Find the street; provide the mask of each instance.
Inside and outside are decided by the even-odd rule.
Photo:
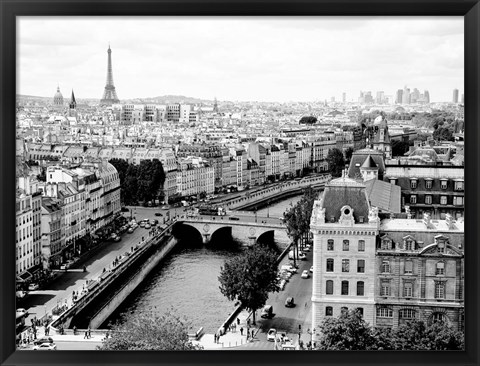
[[[72,293],[81,291],[87,280],[98,278],[103,272],[103,268],[107,269],[111,266],[114,259],[127,251],[133,246],[139,243],[143,237],[147,238],[149,230],[139,227],[132,233],[126,233],[122,234],[122,239],[118,242],[109,241],[100,243],[102,247],[90,258],[85,261],[86,272],[76,269],[70,269],[66,272],[60,271],[57,278],[45,288],[35,291],[30,291],[26,297],[17,301],[17,308],[24,308],[28,310],[29,314],[25,323],[27,326],[31,326],[31,320],[34,316],[38,319],[49,313],[59,304],[72,303]],[[161,217],[155,217],[153,209],[143,208],[137,208],[135,216],[138,222],[142,219],[147,218],[154,218],[161,219]],[[129,213],[124,213],[125,217],[129,218]],[[164,221],[159,220],[160,224]]]

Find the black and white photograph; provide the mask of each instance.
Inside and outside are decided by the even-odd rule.
[[[463,16],[49,16],[18,16],[16,20],[15,292],[16,314],[16,349],[20,351],[360,351],[465,351],[465,298],[465,65],[465,20]]]

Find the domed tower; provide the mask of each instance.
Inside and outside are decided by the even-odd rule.
[[[57,111],[62,111],[64,106],[64,99],[62,94],[60,91],[59,86],[57,86],[57,92],[55,93],[53,101],[54,107]]]

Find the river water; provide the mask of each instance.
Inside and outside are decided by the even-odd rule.
[[[140,312],[154,312],[163,313],[168,310],[173,309],[176,314],[185,318],[190,325],[191,329],[195,331],[202,326],[206,333],[214,333],[235,309],[235,305],[220,293],[218,277],[221,269],[226,260],[238,254],[242,250],[234,246],[229,248],[213,249],[194,243],[185,242],[171,252],[145,279],[106,322],[106,324],[117,321],[122,313],[129,314]],[[262,216],[278,217],[282,216],[284,211],[297,202],[301,196],[294,196],[273,204],[268,208],[263,208],[257,211],[257,215]]]

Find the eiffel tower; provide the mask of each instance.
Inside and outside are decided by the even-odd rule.
[[[100,104],[103,105],[111,105],[115,103],[119,103],[120,102],[117,96],[113,80],[112,66],[111,57],[111,53],[110,44],[107,53],[108,51],[108,60],[107,79],[105,88],[102,99],[100,100]]]

